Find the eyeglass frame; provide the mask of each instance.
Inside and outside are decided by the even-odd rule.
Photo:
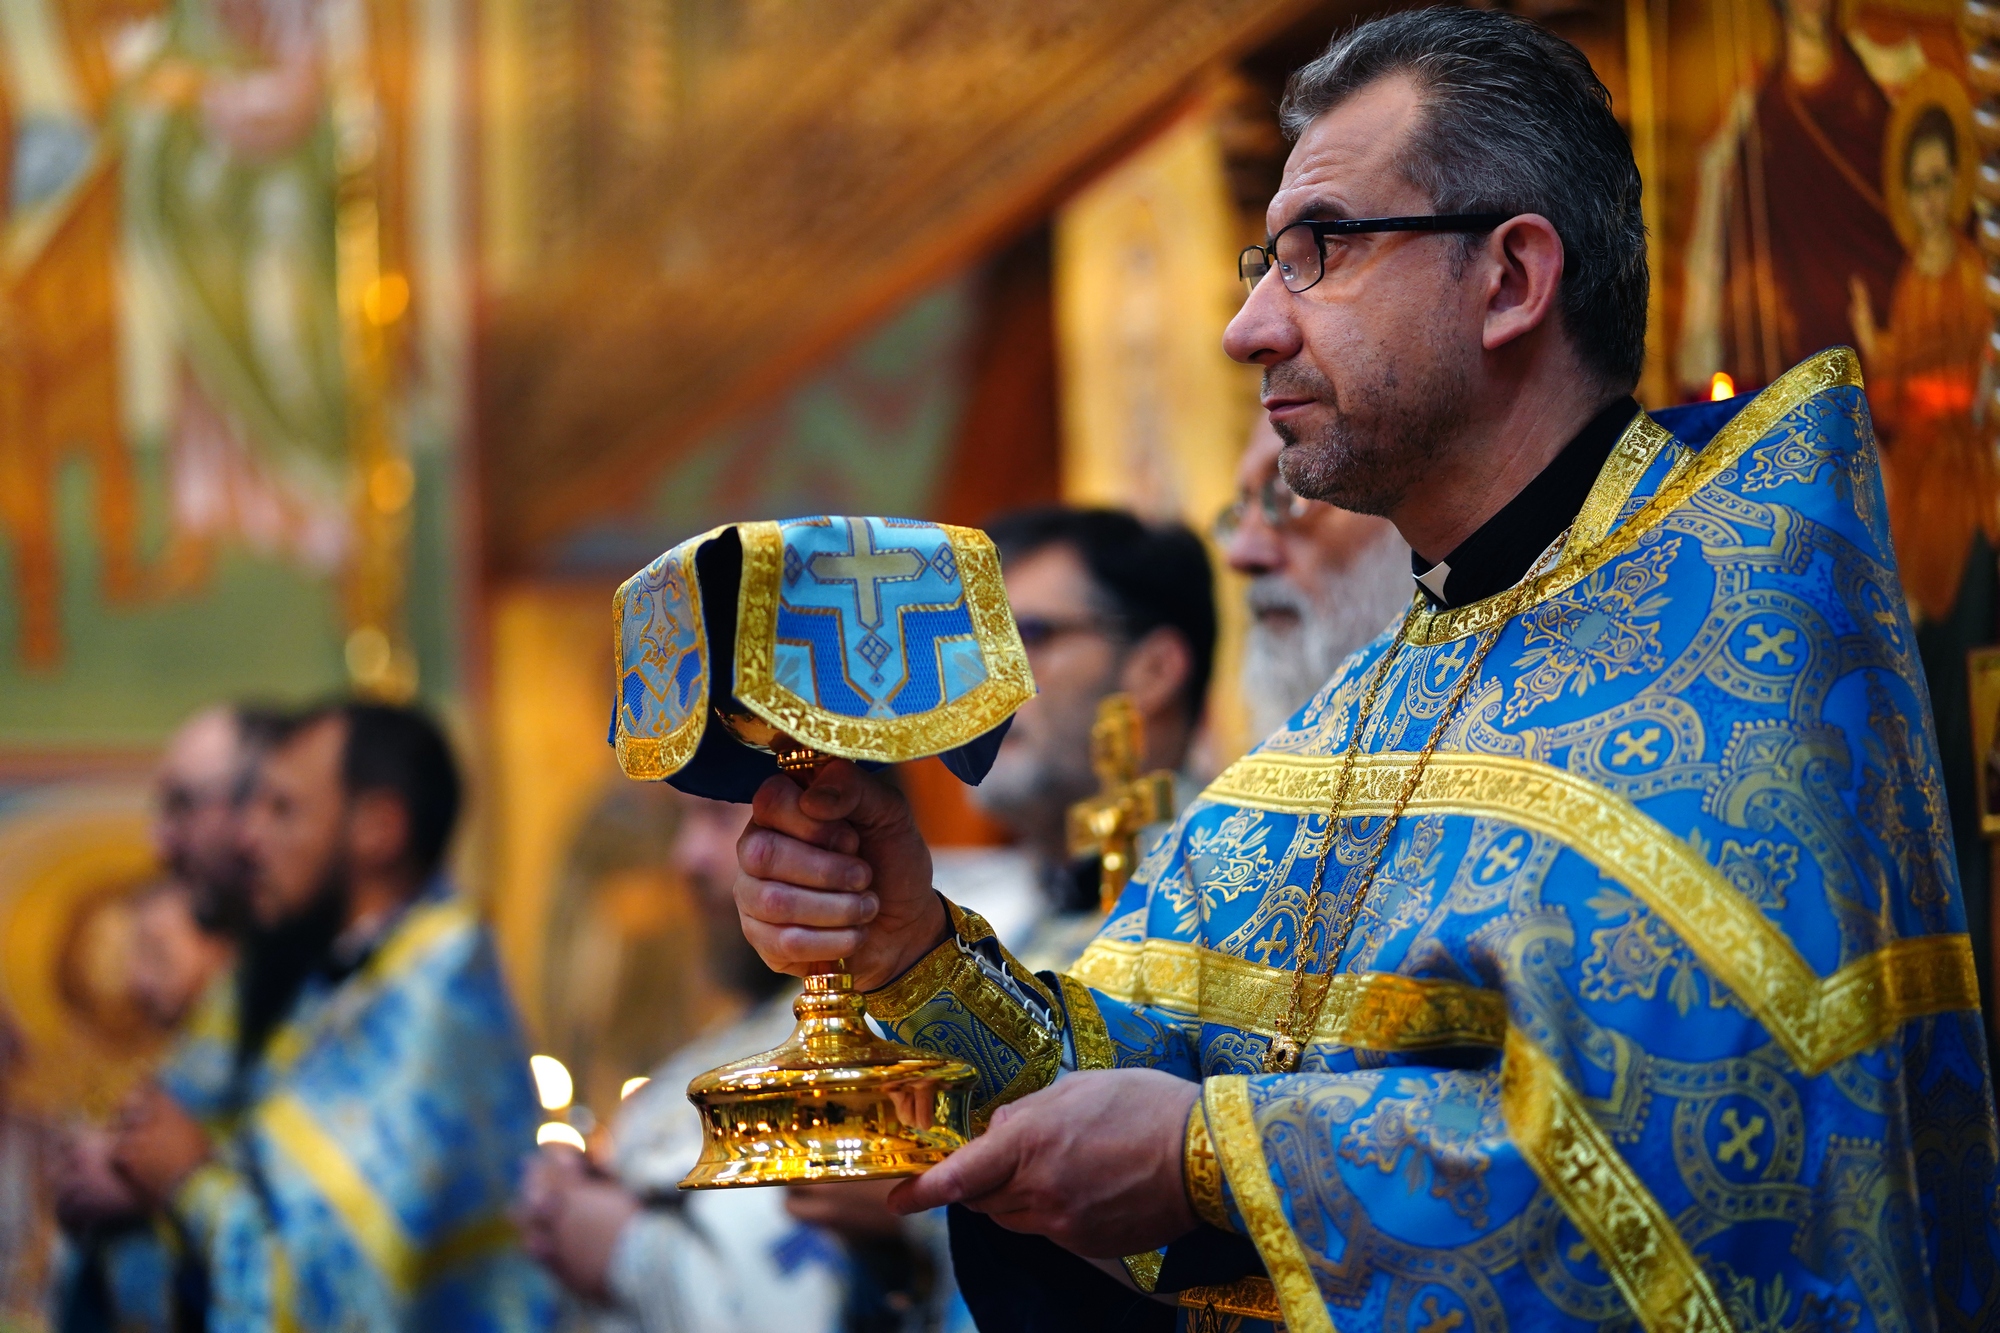
[[[1031,614],[1022,614],[1015,617],[1015,623],[1025,651],[1033,653],[1060,639],[1079,634],[1095,635],[1115,641],[1125,639],[1128,629],[1119,617],[1107,615],[1089,615],[1077,618],[1062,619]]]
[[[1299,228],[1308,228],[1314,237],[1321,273],[1311,281],[1296,289],[1281,281],[1287,291],[1295,295],[1311,289],[1325,278],[1326,237],[1382,233],[1407,232],[1475,234],[1495,229],[1514,215],[1499,213],[1468,213],[1463,214],[1327,220],[1303,219],[1282,228],[1272,236],[1268,245],[1250,245],[1239,253],[1239,277],[1252,292],[1265,276],[1280,269],[1277,253],[1278,243],[1285,234]],[[1266,265],[1262,273],[1253,278],[1245,269],[1253,252],[1259,255]]]
[[[1251,505],[1255,503],[1266,525],[1274,531],[1281,533],[1297,524],[1311,512],[1311,501],[1294,493],[1278,473],[1274,472],[1256,488],[1254,495],[1248,490],[1240,491],[1236,499],[1219,511],[1211,522],[1211,534],[1218,545],[1225,545],[1234,540]]]

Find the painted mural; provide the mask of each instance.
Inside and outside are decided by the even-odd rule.
[[[411,108],[401,71],[417,6],[354,0],[12,0],[0,8],[0,524],[0,750],[144,747],[197,705],[220,696],[306,697],[354,681],[391,695],[416,684],[415,655],[403,626],[414,520],[419,558],[440,520],[436,430],[407,421],[413,297],[409,219],[397,188]]]

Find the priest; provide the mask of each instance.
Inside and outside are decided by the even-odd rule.
[[[874,1015],[906,1040],[976,1061],[978,1139],[891,1198],[908,1209],[955,1203],[1088,1256],[1195,1317],[1318,1330],[1986,1328],[2000,1315],[1994,1109],[1929,708],[1888,538],[1876,453],[1853,354],[1834,348],[1810,357],[1750,403],[1648,416],[1629,397],[1643,358],[1647,279],[1638,172],[1603,85],[1571,45],[1495,10],[1410,11],[1352,28],[1292,79],[1282,112],[1296,143],[1268,215],[1270,241],[1242,256],[1251,294],[1225,336],[1231,355],[1259,366],[1292,491],[1392,520],[1413,549],[1417,585],[1400,624],[1346,661],[1313,700],[1183,812],[1071,974],[1028,973],[930,886],[928,853],[897,796],[852,765],[829,765],[809,789],[766,783],[740,850],[739,911],[749,940],[777,968],[845,955]],[[1066,1297],[1019,1263],[988,1326],[1061,1328]]]

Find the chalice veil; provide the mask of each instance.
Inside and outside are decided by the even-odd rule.
[[[976,530],[895,518],[817,517],[723,526],[670,549],[622,585],[615,601],[617,692],[611,735],[624,773],[708,798],[744,802],[775,772],[807,784],[820,765],[837,756],[870,768],[937,755],[957,778],[976,786],[991,766],[1012,714],[1035,690],[989,538]],[[938,1162],[970,1136],[971,1065],[875,1037],[844,964],[831,960],[811,970],[794,1007],[799,1026],[782,1046],[704,1073],[687,1090],[704,1121],[704,1150],[682,1189],[911,1176]]]

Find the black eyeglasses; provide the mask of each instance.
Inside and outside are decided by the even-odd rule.
[[[1121,634],[1122,627],[1117,620],[1107,617],[1092,617],[1064,620],[1024,613],[1014,618],[1024,649],[1033,652],[1045,647],[1060,638],[1075,634],[1092,634],[1115,638]]]
[[[1249,289],[1253,289],[1275,266],[1287,291],[1297,294],[1311,288],[1323,278],[1326,237],[1392,232],[1475,233],[1490,231],[1509,218],[1510,214],[1482,213],[1470,214],[1329,220],[1300,220],[1277,232],[1268,246],[1251,245],[1239,255],[1239,274]]]

